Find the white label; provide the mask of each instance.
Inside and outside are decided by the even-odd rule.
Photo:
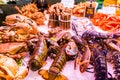
[[[0,8],[0,13],[4,14],[3,13],[2,8],[1,10]]]
[[[74,0],[61,0],[61,2],[64,6],[69,8],[73,8],[74,4]]]
[[[116,12],[116,8],[114,7],[103,7],[103,13],[106,14],[115,14]]]

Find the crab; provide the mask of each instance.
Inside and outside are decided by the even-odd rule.
[[[2,23],[6,25],[6,26],[19,27],[25,29],[27,29],[28,32],[33,32],[33,34],[37,34],[38,30],[37,29],[37,25],[35,21],[25,16],[18,14],[12,14],[7,16],[6,15],[5,21]]]
[[[1,48],[0,49],[0,54],[3,54],[8,56],[12,58],[20,58],[24,57],[27,53],[27,47],[26,43],[22,42],[23,43],[13,42],[11,43],[4,43],[0,44]]]
[[[28,69],[24,66],[19,67],[15,60],[12,58],[5,56],[1,54],[0,55],[0,79],[2,80],[6,79],[4,80],[22,80],[26,77],[28,73]]]

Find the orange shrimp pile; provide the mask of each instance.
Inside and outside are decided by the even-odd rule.
[[[91,19],[91,20],[95,26],[97,26],[103,30],[106,31],[116,33],[120,33],[120,17],[115,15],[111,15],[99,13],[97,13],[93,16],[95,17]]]

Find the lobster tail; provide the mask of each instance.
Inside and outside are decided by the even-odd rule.
[[[54,80],[58,74],[62,71],[63,68],[66,63],[67,57],[64,49],[66,48],[62,48],[61,52],[62,50],[62,52],[58,54],[57,55],[55,59],[50,67],[49,71],[49,75],[48,79],[50,80]]]
[[[97,57],[94,58],[94,64],[92,65],[94,65],[95,79],[96,80],[108,80],[108,78],[107,73],[108,75],[107,70],[107,65],[105,56],[103,55],[102,54],[99,50],[95,50],[94,53],[97,54],[98,54]]]

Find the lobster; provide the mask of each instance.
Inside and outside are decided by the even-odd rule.
[[[108,80],[108,77],[107,74],[109,73],[107,72],[107,62],[106,62],[106,58],[105,55],[103,54],[103,51],[101,51],[99,48],[94,48],[92,51],[93,51],[93,54],[92,54],[93,55],[92,57],[94,61],[93,60],[94,72],[95,72],[95,80]],[[102,52],[102,53],[101,53]]]
[[[67,78],[63,75],[60,74],[60,72],[61,72],[63,68],[66,63],[67,59],[67,56],[65,50],[66,45],[62,46],[61,47],[59,50],[59,54],[58,52],[57,55],[52,63],[52,64],[49,69],[48,71],[42,70],[41,69],[38,73],[46,80],[60,80],[58,79],[63,80],[67,80]]]
[[[107,64],[106,55],[108,55],[110,52],[111,51],[113,51],[113,49],[116,49],[116,46],[113,46],[113,44],[116,45],[113,43],[117,43],[114,41],[112,42],[110,38],[106,38],[102,39],[100,38],[96,38],[95,40],[95,38],[91,41],[93,41],[92,44],[89,44],[90,48],[90,49],[92,52],[91,63],[94,67],[95,76],[95,80],[116,80],[116,79],[112,77],[112,74],[110,79],[108,76],[107,68]],[[108,52],[109,49],[110,51]]]
[[[72,38],[76,41],[77,46],[78,44],[78,49],[80,50],[87,44],[82,45],[84,44],[82,44],[84,40],[87,42],[88,46],[89,47],[91,52],[92,52],[91,57],[90,63],[94,66],[95,78],[95,80],[117,80],[115,79],[119,80],[120,79],[119,74],[119,63],[120,61],[118,53],[120,52],[120,47],[119,49],[120,44],[116,39],[120,37],[120,35],[116,34],[114,34],[110,35],[110,34],[101,33],[94,31],[87,31],[83,33],[81,37],[80,35],[79,38],[75,37]],[[110,77],[109,79],[107,70],[106,55],[107,55],[112,52],[115,52],[113,51],[117,51],[117,53],[112,53],[112,58],[114,59],[112,59],[114,63],[113,62],[114,66],[114,70],[115,78]],[[109,52],[108,54],[108,50],[110,50]]]
[[[86,44],[84,44],[82,39],[77,36],[72,36],[72,38],[75,42],[80,52],[83,47],[84,49],[84,45]]]
[[[47,38],[48,54],[49,54],[51,58],[55,58],[55,57],[57,54],[59,50],[57,50],[61,47],[59,46],[64,46],[62,45],[66,44],[70,42],[72,43],[74,42],[71,42],[71,34],[68,32],[62,31],[60,31],[57,33],[52,37],[51,38]]]
[[[29,61],[29,65],[31,70],[35,71],[39,69],[44,65],[44,61],[46,60],[47,56],[48,49],[47,48],[47,44],[45,38],[42,36],[39,41],[38,41],[36,46],[31,56]]]

